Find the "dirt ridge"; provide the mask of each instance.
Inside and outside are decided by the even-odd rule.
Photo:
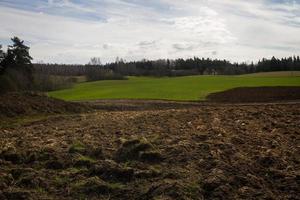
[[[236,88],[224,91],[211,94],[207,96],[207,100],[213,102],[226,102],[233,103],[254,102],[273,102],[280,101],[278,102],[300,100],[300,87],[296,86],[295,87],[287,86],[279,86],[277,87],[244,87]]]

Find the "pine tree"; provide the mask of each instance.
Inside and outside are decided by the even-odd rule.
[[[5,76],[5,74],[8,70],[10,74],[14,73],[15,82],[19,85],[20,88],[26,89],[30,89],[33,83],[33,66],[31,62],[32,58],[29,53],[29,47],[24,44],[24,41],[21,40],[17,37],[15,37],[11,39],[13,43],[13,44],[8,46],[7,52],[4,57],[4,58],[1,63],[2,67],[2,72]]]
[[[0,75],[4,72],[4,68],[3,63],[2,63],[5,57],[5,54],[3,50],[2,49],[2,45],[0,45]]]
[[[29,47],[25,45],[24,46],[24,41],[21,40],[17,37],[15,37],[11,39],[13,43],[13,45],[10,45],[8,48],[7,54],[12,64],[17,67],[21,67],[25,65],[32,65],[31,61],[32,59],[32,58],[29,54]]]

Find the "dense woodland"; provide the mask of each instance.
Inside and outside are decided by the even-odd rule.
[[[198,75],[235,75],[259,72],[282,71],[300,71],[300,60],[299,56],[295,56],[286,58],[278,59],[274,57],[270,59],[261,59],[257,64],[237,63],[233,63],[226,60],[222,60],[206,58],[200,58],[196,57],[187,59],[175,59],[145,60],[131,62],[127,62],[122,59],[118,58],[113,63],[101,64],[100,58],[93,57],[88,64],[84,65],[45,64],[32,64],[32,58],[29,53],[29,47],[25,45],[23,41],[16,37],[12,39],[12,45],[8,46],[7,50],[3,51],[0,44],[0,92],[23,90],[27,90],[48,91],[71,87],[76,80],[74,76],[85,76],[87,81],[104,80],[123,79],[127,76],[175,76]]]
[[[153,60],[155,61],[145,60],[130,62],[123,61],[122,59],[116,59],[116,62],[105,64],[95,64],[81,65],[42,64],[35,64],[35,70],[42,73],[49,73],[53,75],[73,76],[86,75],[92,80],[121,78],[121,76],[173,76],[196,75],[235,75],[258,72],[281,71],[300,71],[300,60],[299,56],[285,58],[279,59],[273,57],[270,59],[263,59],[256,64],[236,63],[232,63],[228,61],[215,59],[213,60],[209,58],[200,58],[196,57],[188,59],[179,59],[173,60],[167,59]],[[98,73],[98,77],[91,77],[93,76],[97,76]]]

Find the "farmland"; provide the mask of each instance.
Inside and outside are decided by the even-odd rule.
[[[157,0],[153,1],[139,0],[28,0],[0,0],[0,200],[300,200],[300,0],[281,1],[277,0],[245,1]]]
[[[114,80],[79,83],[74,88],[51,92],[50,91],[49,96],[65,100],[85,100],[108,99],[154,99],[190,101],[204,100],[208,94],[238,87],[248,87],[271,86],[300,86],[300,79],[299,72],[294,72],[292,77],[290,76],[290,72],[282,72],[278,73],[262,73],[238,76],[190,76],[170,78],[168,77],[159,78],[149,77],[129,77],[128,80]]]
[[[300,80],[298,76],[291,77],[286,73],[272,73],[237,76],[191,76],[171,78],[131,77],[127,80],[87,82],[78,83],[73,89],[56,91],[46,94],[23,92],[8,93],[0,96],[0,199],[134,199],[138,200],[151,199],[180,199],[184,200],[205,199],[296,199],[299,193],[299,161]],[[85,100],[80,103],[61,100]]]
[[[299,192],[299,131],[300,109],[299,102],[233,104],[188,102],[148,101],[111,100],[80,103],[67,102],[31,94],[8,94],[1,99],[0,112],[1,121],[5,126],[0,129],[0,199],[134,199],[138,200],[149,199],[180,199],[184,200],[205,199],[297,199]],[[4,120],[11,120],[25,118],[9,126],[9,122]]]

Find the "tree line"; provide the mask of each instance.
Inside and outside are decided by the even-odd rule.
[[[41,91],[48,91],[67,88],[71,87],[77,80],[72,76],[79,76],[81,75],[86,77],[88,81],[115,79],[122,79],[125,77],[116,73],[110,69],[96,66],[96,64],[100,64],[98,58],[93,58],[88,65],[64,65],[32,64],[32,58],[29,53],[29,47],[25,45],[23,40],[16,37],[13,38],[11,38],[12,44],[8,46],[6,51],[2,50],[2,45],[0,45],[0,93],[11,91],[24,91],[28,90]]]
[[[73,65],[51,64],[34,64],[36,70],[42,73],[49,73],[54,75],[71,76],[87,75],[87,77],[91,76],[90,80],[113,79],[118,79],[127,76],[175,76],[198,75],[236,75],[259,72],[282,71],[300,71],[300,61],[299,56],[294,56],[292,57],[278,59],[274,57],[270,59],[264,58],[257,63],[235,63],[225,60],[205,58],[199,58],[197,57],[185,59],[170,59],[148,60],[144,59],[140,61],[125,62],[123,59],[117,58],[115,62],[105,64],[101,64],[100,59],[92,58],[90,63],[86,65]],[[91,62],[97,60],[97,62]]]
[[[105,67],[101,65],[93,65],[91,64],[83,65],[51,64],[34,64],[34,70],[36,74],[40,74],[52,76],[85,76],[87,80],[87,81],[106,80],[115,80],[124,79],[125,77],[109,68]]]
[[[300,57],[298,56],[295,56],[291,57],[278,59],[274,57],[273,57],[270,59],[265,59],[265,58],[258,62],[256,69],[257,72],[261,72],[280,71],[300,71]]]
[[[300,71],[300,60],[299,56],[294,56],[280,59],[273,57],[269,59],[264,58],[256,63],[234,63],[227,60],[194,57],[186,59],[168,59],[132,61],[128,62],[118,57],[115,62],[102,64],[100,58],[93,57],[88,64],[84,65],[48,64],[32,64],[32,58],[29,53],[29,47],[25,45],[23,41],[17,37],[11,39],[13,45],[9,45],[6,51],[2,50],[2,46],[0,44],[0,92],[10,91],[27,90],[48,91],[71,87],[76,80],[74,77],[78,76],[82,76],[86,77],[87,81],[104,80],[123,79],[127,76],[175,76],[198,75],[235,75],[259,72],[282,71]]]

